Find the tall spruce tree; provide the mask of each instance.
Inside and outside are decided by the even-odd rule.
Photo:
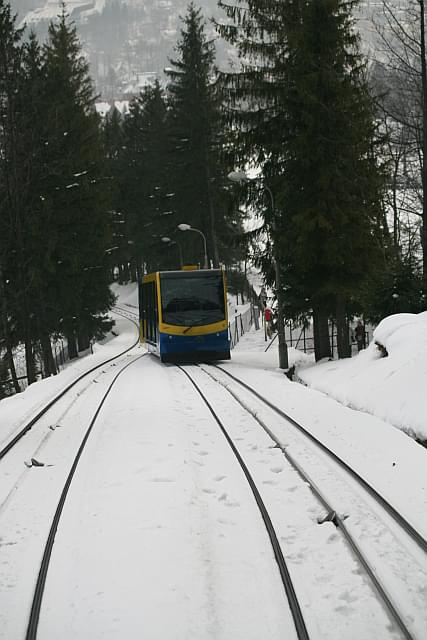
[[[11,15],[10,4],[0,1],[0,208],[0,263],[1,331],[3,331],[9,367],[15,380],[15,387],[18,391],[13,365],[12,348],[21,341],[25,347],[28,383],[35,381],[34,344],[35,336],[34,316],[32,300],[30,233],[32,214],[29,204],[31,188],[31,169],[33,148],[26,113],[27,106],[24,99],[25,72],[23,67],[24,47],[22,40],[22,30],[16,28],[16,17]]]
[[[181,222],[188,223],[202,231],[207,239],[209,257],[216,266],[226,259],[227,247],[223,249],[221,257],[221,234],[223,246],[230,239],[226,237],[229,230],[221,195],[226,170],[222,156],[223,141],[220,126],[220,98],[215,85],[214,44],[207,40],[204,22],[200,11],[192,2],[183,21],[183,27],[177,47],[178,59],[170,61],[172,66],[167,72],[170,79],[168,89],[170,96],[169,126],[170,140],[171,174],[174,179],[173,190],[176,194],[174,205]],[[191,233],[181,238],[188,256],[202,256],[202,246],[196,250],[200,241]]]
[[[169,162],[166,114],[166,101],[160,85],[157,81],[153,87],[148,87],[136,98],[131,103],[123,124],[123,147],[121,167],[122,177],[122,208],[124,213],[126,236],[131,243],[131,252],[139,270],[144,269],[149,270],[177,266],[177,260],[169,262],[161,238],[169,234],[171,225],[176,226],[176,214],[171,208],[171,193],[169,185]]]
[[[26,250],[29,258],[26,273],[26,280],[29,290],[30,305],[33,312],[31,317],[34,334],[37,339],[36,347],[42,354],[44,375],[57,374],[56,365],[52,354],[51,336],[57,328],[52,322],[49,312],[48,299],[46,288],[49,273],[52,267],[52,248],[47,231],[51,225],[53,218],[52,202],[43,196],[46,171],[45,164],[45,142],[50,128],[45,116],[45,78],[40,47],[33,32],[31,33],[23,48],[22,66],[24,79],[20,94],[23,105],[19,137],[22,149],[22,166],[25,170],[26,196]]]
[[[239,0],[232,6],[220,3],[234,24],[218,26],[221,34],[237,46],[242,62],[242,69],[238,73],[224,74],[224,85],[228,90],[231,108],[230,119],[240,132],[241,162],[251,160],[262,167],[266,183],[275,195],[276,211],[265,210],[265,227],[272,239],[284,284],[283,299],[293,303],[293,315],[313,310],[315,351],[317,359],[330,355],[327,325],[329,316],[335,317],[338,324],[338,343],[340,356],[348,355],[347,305],[360,295],[372,271],[381,241],[379,229],[382,217],[381,198],[382,182],[375,155],[374,111],[367,87],[356,33],[352,26],[351,12],[356,3],[333,0],[319,0],[290,2],[275,0]]]
[[[45,160],[47,171],[44,183],[44,197],[49,198],[55,215],[49,233],[49,241],[52,245],[52,271],[47,290],[53,318],[68,338],[70,355],[77,355],[77,348],[87,348],[91,337],[102,333],[112,326],[103,314],[110,308],[113,299],[108,286],[109,274],[107,267],[106,251],[111,245],[110,221],[106,199],[103,148],[99,119],[94,108],[95,98],[87,64],[82,55],[74,24],[69,20],[64,7],[57,23],[50,23],[47,42],[43,50],[45,81],[46,116],[49,123],[49,133],[45,143]]]
[[[128,280],[129,247],[124,229],[119,225],[124,225],[123,208],[123,199],[124,193],[121,169],[124,144],[123,125],[123,116],[114,104],[105,116],[103,129],[104,149],[110,196],[111,208],[110,213],[111,217],[113,246],[108,249],[109,264],[112,280],[115,276],[115,269],[119,268],[118,281],[122,283]],[[123,272],[126,265],[126,274]]]

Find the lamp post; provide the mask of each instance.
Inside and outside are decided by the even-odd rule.
[[[204,269],[208,269],[209,267],[208,263],[206,238],[202,231],[191,226],[191,225],[184,223],[182,223],[178,225],[178,229],[181,231],[192,231],[196,232],[202,236],[204,245]]]
[[[167,243],[171,245],[176,245],[178,249],[180,261],[180,266],[182,269],[183,263],[183,257],[181,245],[176,241],[171,239],[171,238],[165,236],[161,238],[162,242]]]
[[[277,315],[279,368],[286,370],[289,368],[288,351],[285,334],[285,325],[283,311],[283,296],[281,284],[281,280],[280,267],[278,257],[278,253],[275,238],[273,238],[273,251],[275,267],[276,294],[277,298]],[[242,184],[257,180],[257,178],[249,178],[246,173],[239,171],[232,171],[227,176],[229,180]],[[264,190],[268,193],[270,198],[273,217],[273,232],[276,232],[276,214],[274,197],[270,188],[263,183]]]

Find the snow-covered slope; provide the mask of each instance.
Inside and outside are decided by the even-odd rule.
[[[297,371],[298,376],[308,386],[324,392],[347,406],[370,413],[415,437],[427,441],[427,402],[426,398],[427,380],[427,312],[419,314],[398,314],[387,317],[378,326],[374,332],[373,341],[366,350],[347,360],[324,362]],[[386,349],[388,356],[384,357],[376,342]]]

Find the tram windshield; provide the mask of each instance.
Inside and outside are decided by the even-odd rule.
[[[162,318],[164,323],[182,326],[199,326],[225,320],[225,310],[223,280],[221,272],[200,272],[187,274],[179,273],[168,273],[161,274],[161,284]]]

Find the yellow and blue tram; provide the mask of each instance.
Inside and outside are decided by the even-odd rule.
[[[145,275],[139,285],[140,338],[148,350],[159,356],[162,362],[193,362],[229,359],[230,353],[225,272],[221,269],[200,270],[162,271]]]

